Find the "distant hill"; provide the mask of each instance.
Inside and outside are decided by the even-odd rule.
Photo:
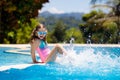
[[[61,21],[66,25],[67,29],[71,28],[72,27],[77,27],[78,29],[78,25],[83,22],[82,19],[82,17],[84,13],[68,13],[58,14],[54,14],[47,11],[40,13],[38,17],[41,17],[45,19],[45,20],[41,22],[44,23],[46,26],[47,24],[48,29],[51,30],[53,29],[57,21]]]
[[[41,13],[40,12],[39,17],[41,16],[45,18],[48,17],[53,16],[57,18],[60,18],[65,17],[63,18],[67,17],[65,18],[72,17],[76,19],[81,20],[82,17],[84,13],[80,12],[82,13],[76,12],[68,13],[56,14],[51,13],[47,11],[45,11]]]

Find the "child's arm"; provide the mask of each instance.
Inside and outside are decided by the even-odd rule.
[[[31,44],[31,54],[32,60],[35,64],[37,62],[36,59],[35,53],[35,49],[34,44]]]
[[[31,54],[32,60],[35,64],[36,60],[35,53],[33,49],[32,48],[31,46]]]
[[[36,58],[35,51],[39,44],[40,43],[36,40],[32,43],[31,44],[31,54],[32,60],[34,63],[38,63],[36,60]]]

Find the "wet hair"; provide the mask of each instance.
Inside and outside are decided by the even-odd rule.
[[[37,32],[38,32],[40,28],[41,30],[41,25],[39,23],[36,27],[36,28],[33,29],[31,36],[30,43],[33,43],[35,39],[40,39],[38,36]],[[46,42],[46,35],[43,40]],[[47,30],[45,26],[43,24],[43,27]]]

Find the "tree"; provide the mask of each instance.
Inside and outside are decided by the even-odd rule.
[[[115,28],[117,30],[113,32],[115,32],[114,35],[114,41],[112,36],[112,39],[111,37],[111,33],[106,31],[106,33],[103,33],[107,36],[103,36],[107,38],[108,39],[104,40],[104,42],[117,43],[119,43],[119,34],[120,30],[119,23],[120,22],[119,19],[119,14],[120,14],[117,10],[117,7],[116,7],[119,3],[120,5],[120,0],[91,0],[91,4],[93,5],[93,8],[97,8],[98,9],[102,8],[103,9],[107,8],[111,10],[108,12],[109,13],[105,15],[107,16],[96,19],[94,17],[94,22],[97,23],[101,23],[101,26],[103,26],[104,23],[104,26],[105,26],[107,21],[108,22],[112,23],[112,25],[109,25],[107,28],[114,30],[114,29],[113,29],[114,28],[113,24],[113,23],[118,25],[115,26],[117,27]],[[101,27],[105,29],[103,30],[106,30],[106,27],[105,27]],[[93,19],[89,20],[92,21],[93,21]],[[111,39],[111,41],[108,40]],[[112,29],[111,26],[112,27],[113,27]]]
[[[48,2],[48,0],[1,0],[0,3],[0,13],[1,11],[0,17],[1,21],[0,22],[0,43],[5,43],[6,40],[10,42],[8,43],[16,43],[12,40],[16,40],[14,38],[14,34],[16,34],[16,30],[21,28],[21,25],[20,27],[19,22],[23,24],[30,23],[30,19],[33,18],[35,18],[38,14],[38,10],[42,8],[42,4],[46,2]]]
[[[105,9],[103,8],[112,9],[109,11],[109,15],[114,16],[116,16],[118,14],[117,11],[116,5],[117,6],[119,3],[120,5],[120,0],[91,0],[91,5],[92,3],[93,8],[100,8]],[[99,5],[97,2],[99,2],[100,1]],[[101,2],[102,4],[100,4]],[[104,3],[102,3],[102,2],[103,2]],[[116,15],[116,13],[117,13],[117,14]],[[108,17],[109,17],[109,16],[108,15]]]
[[[104,42],[109,43],[117,43],[118,42],[117,39],[118,36],[117,35],[118,30],[117,25],[115,22],[111,21],[105,21],[103,24],[104,31],[104,35],[105,39],[104,37],[105,40],[103,40]]]
[[[77,28],[70,28],[70,29],[66,31],[65,41],[69,42],[71,38],[72,38],[76,39],[73,41],[76,43],[84,43],[83,37],[81,31]]]
[[[54,42],[63,42],[65,37],[65,32],[66,28],[65,24],[61,21],[57,21],[55,25],[55,27],[53,33],[54,37],[56,41]]]
[[[110,20],[112,19],[102,21],[96,22],[98,19],[103,18],[107,15],[101,11],[96,11],[95,15],[94,13],[93,15],[93,11],[89,13],[84,15],[83,18],[86,23],[83,24],[83,23],[79,25],[80,30],[82,31],[84,40],[87,42],[89,40],[93,43],[117,43],[118,41],[119,36],[117,36],[118,29],[116,21]]]
[[[33,30],[39,22],[38,21],[37,19],[32,18],[30,19],[31,23],[29,23],[23,24],[19,22],[19,24],[21,28],[18,29],[14,32],[16,32],[15,37],[16,38],[12,38],[15,39],[16,42],[14,43],[21,44],[29,43],[30,41],[31,34]]]

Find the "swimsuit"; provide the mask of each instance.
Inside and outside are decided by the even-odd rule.
[[[42,62],[46,62],[45,61],[50,52],[50,50],[46,44],[43,40],[39,41],[41,42],[38,48],[36,49],[40,57]]]

